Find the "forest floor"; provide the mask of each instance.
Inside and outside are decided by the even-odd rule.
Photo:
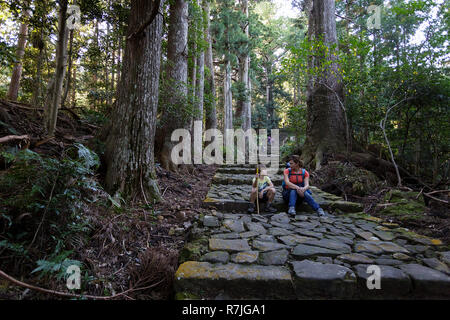
[[[67,292],[65,280],[58,271],[67,259],[82,262],[84,274],[82,292],[94,296],[116,295],[124,292],[118,299],[173,299],[172,280],[178,265],[178,256],[185,243],[197,215],[207,214],[210,209],[203,208],[202,203],[205,198],[216,170],[215,166],[197,165],[194,171],[178,174],[166,171],[157,165],[156,170],[162,201],[155,204],[147,204],[137,201],[125,204],[119,199],[112,199],[101,187],[89,192],[81,190],[76,219],[69,213],[64,217],[45,216],[45,212],[31,216],[13,210],[2,202],[12,195],[0,187],[0,258],[0,269],[16,279],[41,288]],[[29,138],[0,145],[6,151],[28,148],[42,156],[61,159],[66,149],[76,143],[81,143],[97,152],[101,152],[101,146],[95,136],[102,124],[99,114],[91,113],[81,116],[70,110],[61,110],[54,140],[45,139],[42,127],[42,111],[25,104],[13,104],[0,100],[0,137],[11,135],[29,135]],[[423,220],[411,222],[393,221],[422,234],[439,238],[449,244],[449,218],[432,215],[424,215]],[[5,280],[0,279],[0,299],[54,299],[58,296],[13,285]],[[350,200],[364,203],[370,210],[382,197],[382,192],[368,197],[349,197]],[[101,165],[89,179],[101,186],[103,169]],[[0,155],[0,178],[12,169]],[[83,226],[80,233],[72,233],[67,229],[70,224]],[[47,268],[31,273],[38,266],[44,266],[38,261],[48,261]],[[44,205],[51,196],[53,192],[43,192]],[[57,233],[52,231],[55,224],[59,228]],[[5,217],[12,214],[13,223]],[[75,206],[70,202],[67,207]],[[57,252],[56,248],[65,248]]]

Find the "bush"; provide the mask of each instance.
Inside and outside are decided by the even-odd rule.
[[[80,266],[80,262],[69,258],[73,253],[72,249],[75,238],[84,240],[91,230],[89,221],[81,209],[83,205],[82,199],[88,199],[94,192],[102,189],[92,177],[99,164],[99,157],[83,145],[77,143],[65,150],[62,160],[40,155],[30,150],[25,150],[14,152],[2,152],[1,155],[10,166],[7,170],[0,173],[0,256],[6,251],[11,255],[12,259],[19,258],[25,258],[29,261],[35,261],[37,255],[45,254],[50,250],[51,254],[45,258],[37,261],[38,267],[33,270],[46,276],[55,275],[59,278],[64,276],[67,266],[74,264]],[[21,268],[25,267],[20,263]]]

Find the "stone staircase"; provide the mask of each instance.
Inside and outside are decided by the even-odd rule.
[[[180,265],[175,275],[174,285],[177,299],[384,299],[412,299],[416,298],[445,299],[450,298],[450,250],[438,240],[421,236],[398,226],[363,214],[361,204],[347,202],[339,197],[324,192],[317,188],[312,188],[314,198],[331,216],[319,218],[305,203],[300,206],[295,217],[288,216],[280,194],[282,173],[271,177],[278,191],[273,204],[278,212],[272,215],[261,210],[260,214],[246,214],[254,169],[249,166],[228,166],[219,168],[204,203],[210,209],[210,214],[198,217],[191,230],[189,240],[180,255]],[[381,289],[367,289],[367,279],[374,273],[367,270],[370,265],[378,266],[381,273]]]

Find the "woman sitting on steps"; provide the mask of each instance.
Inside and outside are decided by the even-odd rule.
[[[301,203],[304,200],[317,212],[319,216],[325,216],[325,212],[323,210],[314,200],[309,189],[309,174],[303,167],[303,163],[298,155],[292,155],[289,159],[290,168],[284,169],[284,180],[282,185],[283,189],[282,194],[285,204],[286,202],[289,206],[288,214],[293,216],[297,213],[295,208],[297,203]]]

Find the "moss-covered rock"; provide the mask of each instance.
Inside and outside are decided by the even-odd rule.
[[[205,236],[188,243],[187,243],[181,251],[180,254],[179,258],[179,262],[180,264],[185,262],[188,261],[194,260],[195,261],[199,261],[202,255],[204,255],[208,250],[208,237]]]
[[[387,216],[394,217],[401,221],[421,220],[423,218],[423,214],[426,210],[426,205],[425,207],[423,196],[417,192],[407,191],[403,191],[395,189],[391,189],[384,197],[385,204],[379,204],[378,207],[381,208],[379,214],[383,216]]]
[[[315,176],[312,182],[322,187],[324,191],[335,193],[340,196],[343,190],[348,195],[364,196],[373,193],[382,183],[374,173],[365,169],[337,162],[333,162],[326,166],[315,172]]]

